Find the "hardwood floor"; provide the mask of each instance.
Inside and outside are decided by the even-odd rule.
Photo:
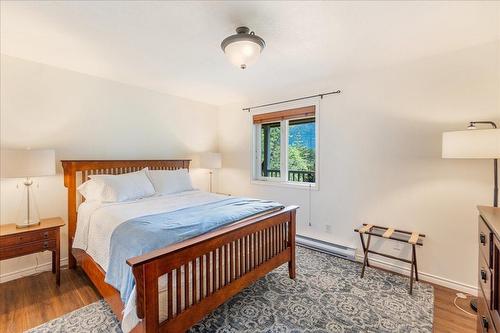
[[[476,332],[476,316],[472,316],[464,313],[457,308],[455,306],[453,302],[455,298],[457,291],[455,290],[436,285],[434,285],[434,333],[471,333]],[[461,308],[471,312],[472,310],[469,305],[470,297],[466,299],[457,299],[457,303]]]
[[[89,281],[81,270],[71,270],[63,269],[61,273],[61,285],[58,289],[55,284],[55,278],[51,272],[45,272],[35,275],[0,284],[0,332],[17,333],[36,326],[98,300],[100,297]],[[475,332],[475,318],[462,312],[453,305],[456,291],[451,289],[435,286],[434,323],[434,333],[470,333]],[[459,300],[458,304],[463,308],[468,310],[468,300]]]
[[[55,283],[55,276],[50,272],[45,272],[0,284],[0,332],[22,332],[27,329],[34,327],[91,303],[97,301],[100,297],[82,270],[71,270],[65,269],[61,271],[61,284],[58,289]]]

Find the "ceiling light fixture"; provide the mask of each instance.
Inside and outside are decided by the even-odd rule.
[[[221,42],[221,47],[231,63],[240,68],[244,69],[256,62],[265,46],[265,41],[247,27],[239,27],[235,29],[237,33],[226,38]]]

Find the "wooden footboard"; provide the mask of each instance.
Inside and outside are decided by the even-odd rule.
[[[127,260],[132,269],[135,278],[137,295],[137,316],[143,320],[133,332],[183,332],[244,288],[280,265],[288,262],[290,278],[295,278],[295,232],[296,206],[291,206],[284,209],[241,221],[209,233]],[[82,183],[89,174],[100,173],[116,174],[138,170],[144,167],[155,169],[176,169],[189,166],[189,161],[62,161],[65,174],[65,184],[68,188],[68,245],[70,250],[76,228],[76,206],[78,202],[76,190],[78,172],[82,173],[81,179]],[[80,265],[120,319],[123,310],[118,291],[104,282],[104,272],[88,255],[81,251],[69,251],[77,256]],[[166,280],[166,293],[161,294],[159,288],[160,280]],[[74,267],[76,260],[70,253],[70,267]]]
[[[283,263],[289,262],[289,273],[291,278],[295,278],[295,219],[296,207],[289,207],[283,210],[256,219],[252,219],[146,254],[126,261],[132,267],[136,282],[137,294],[137,315],[143,319],[144,332],[181,332],[186,330],[241,290]],[[158,279],[165,274],[167,279],[166,318],[160,322],[160,311],[158,293]]]

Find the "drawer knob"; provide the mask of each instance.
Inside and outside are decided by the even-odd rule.
[[[486,284],[487,279],[487,275],[485,271],[483,270],[480,271],[481,278]]]
[[[489,328],[489,323],[488,319],[484,316],[482,316],[482,324],[483,328],[487,331]]]
[[[48,231],[47,231],[45,232],[44,232],[43,236],[45,237],[43,238],[48,238]]]
[[[46,240],[43,244],[44,248],[48,248],[48,243]]]
[[[486,237],[482,232],[480,235],[480,240],[481,244],[486,245]]]

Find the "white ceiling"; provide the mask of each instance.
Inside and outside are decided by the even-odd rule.
[[[139,86],[217,105],[231,103],[260,92],[328,77],[351,71],[359,71],[451,51],[500,39],[500,2],[305,2],[235,2],[228,1],[214,2],[80,1],[55,2],[1,1],[1,53]],[[220,48],[220,42],[240,25],[247,25],[265,40],[267,45],[260,60],[252,67],[243,71],[231,65],[225,58]]]

